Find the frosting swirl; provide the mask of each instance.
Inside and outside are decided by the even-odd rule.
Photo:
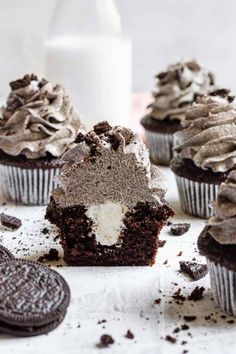
[[[150,116],[156,119],[161,120],[168,118],[172,120],[176,119],[180,121],[184,120],[186,111],[196,98],[196,95],[200,95],[207,94],[213,88],[214,80],[212,73],[208,72],[198,64],[196,60],[187,60],[168,66],[167,70],[158,74],[157,76],[157,86],[155,91],[153,92],[154,102],[148,106],[151,110]]]
[[[199,97],[197,102],[193,104],[191,108],[187,111],[184,125],[184,129],[175,134],[175,143],[174,150],[178,152],[180,157],[191,159],[195,165],[205,170],[210,169],[215,172],[226,172],[235,166],[236,162],[236,105],[233,97],[229,95],[229,90],[222,89],[214,92],[209,96]]]
[[[236,244],[236,170],[232,170],[229,175],[227,180],[221,184],[218,194],[217,201],[213,204],[215,209],[215,216],[208,220],[208,224],[209,228],[208,231],[215,240],[221,244]]]
[[[6,153],[12,156],[24,155],[27,159],[35,159],[45,157],[48,153],[54,157],[59,157],[67,150],[69,145],[74,141],[77,131],[81,125],[80,119],[64,89],[61,85],[51,83],[43,79],[39,81],[37,76],[33,75],[25,75],[23,78],[10,83],[12,90],[8,97],[6,106],[2,108],[0,115],[0,149]]]
[[[161,171],[157,167],[150,164],[149,155],[148,151],[138,135],[133,134],[131,130],[121,127],[110,127],[107,122],[101,122],[95,126],[93,131],[88,132],[86,135],[81,133],[78,136],[75,147],[67,151],[63,156],[65,163],[62,169],[62,173],[59,177],[59,186],[52,193],[54,199],[59,206],[77,205],[75,204],[95,205],[109,201],[115,203],[122,203],[131,207],[135,206],[139,202],[149,202],[161,205],[166,191],[165,179]]]

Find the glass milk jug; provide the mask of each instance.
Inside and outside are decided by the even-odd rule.
[[[120,17],[114,1],[110,0],[59,0],[56,5],[48,37],[45,43],[45,77],[54,82],[63,84],[70,95],[77,110],[82,114],[87,130],[101,120],[106,120],[112,125],[120,125],[129,126],[131,95],[131,73],[132,69],[131,40],[122,34]]]

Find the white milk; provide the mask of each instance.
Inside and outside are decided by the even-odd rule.
[[[47,78],[55,82],[63,84],[72,98],[75,106],[82,115],[87,128],[91,128],[93,125],[102,120],[108,120],[111,125],[129,125],[131,97],[131,72],[132,68],[131,47],[131,41],[121,36],[83,35],[81,36],[69,36],[57,37],[46,42],[46,65],[45,69]]]

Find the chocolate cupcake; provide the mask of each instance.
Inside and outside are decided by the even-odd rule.
[[[1,186],[2,192],[6,199],[18,203],[33,205],[44,205],[48,203],[49,196],[52,188],[54,176],[59,174],[63,162],[60,157],[72,144],[81,125],[80,119],[73,107],[69,98],[66,94],[64,88],[60,85],[50,83],[44,79],[40,80],[36,76],[32,74],[10,83],[11,91],[7,99],[6,106],[3,107],[0,113],[0,170]]]
[[[110,127],[107,122],[101,122],[95,126],[93,131],[83,134],[79,134],[76,140],[77,145],[64,154],[65,165],[59,178],[59,186],[53,190],[51,199],[47,208],[46,217],[50,222],[57,225],[60,231],[61,243],[64,250],[64,257],[67,264],[75,266],[141,266],[154,264],[159,243],[158,238],[160,231],[167,221],[168,217],[173,216],[174,212],[164,199],[166,190],[163,173],[157,167],[150,164],[148,151],[137,134],[133,134],[131,130],[121,127]]]
[[[194,101],[197,95],[201,95],[209,93],[213,89],[214,79],[213,75],[200,66],[195,60],[186,60],[170,66],[163,72],[157,75],[157,87],[153,94],[154,102],[148,106],[152,111],[142,119],[141,123],[145,129],[147,142],[150,152],[152,162],[157,164],[168,165],[172,157],[173,137],[174,133],[182,129],[181,123],[184,120],[186,111]]]
[[[206,256],[210,275],[211,285],[215,301],[221,308],[225,312],[236,317],[236,242],[236,170],[232,170],[229,174],[227,180],[221,184],[216,202],[213,204],[215,209],[215,216],[209,219],[208,223],[200,235],[198,241],[198,245],[200,252]]]
[[[233,97],[229,95],[229,90],[222,89],[214,92],[209,96],[199,97],[198,102],[193,104],[186,114],[185,124],[185,128],[175,134],[175,142],[174,151],[178,154],[171,162],[171,168],[175,174],[178,188],[181,206],[183,211],[191,215],[203,218],[208,218],[213,215],[214,211],[210,206],[210,202],[216,199],[219,186],[227,177],[230,170],[236,166],[236,147],[235,143],[236,135],[236,105]]]

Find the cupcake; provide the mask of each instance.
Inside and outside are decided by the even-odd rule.
[[[210,202],[216,199],[217,194],[220,184],[226,179],[229,172],[236,164],[236,147],[235,143],[236,135],[236,105],[233,97],[229,95],[229,90],[222,89],[213,92],[211,95],[199,98],[186,113],[185,128],[175,134],[175,143],[174,150],[178,154],[171,162],[171,168],[175,174],[178,188],[181,206],[185,213],[202,218],[208,218],[213,215],[214,211],[210,206]]]
[[[211,217],[206,226],[200,235],[198,241],[198,245],[200,252],[206,256],[209,270],[211,285],[215,301],[221,308],[225,312],[236,317],[236,170],[232,170],[229,174],[227,180],[221,184],[217,198],[217,201],[213,204],[215,209],[215,216]]]
[[[59,228],[62,246],[64,250],[64,259],[68,265],[77,266],[141,266],[154,264],[158,247],[158,237],[162,228],[166,223],[168,218],[173,215],[173,211],[164,198],[166,191],[163,174],[157,167],[150,164],[148,151],[138,135],[133,134],[131,130],[121,127],[112,127],[106,122],[102,122],[94,126],[94,130],[84,134],[80,133],[76,141],[77,145],[64,154],[63,158],[65,162],[59,180],[58,186],[53,190],[51,200],[47,208],[46,217],[50,222]]]
[[[170,66],[163,72],[157,75],[157,87],[153,94],[154,102],[148,106],[152,111],[142,119],[141,123],[145,129],[147,144],[149,148],[152,162],[157,164],[168,165],[172,157],[173,137],[174,133],[182,129],[181,123],[184,120],[186,111],[193,102],[197,95],[207,94],[212,89],[214,82],[214,76],[203,68],[194,60],[186,60]]]
[[[36,76],[32,74],[10,83],[11,91],[7,99],[6,105],[2,109],[0,113],[0,175],[2,192],[6,199],[18,203],[29,205],[44,205],[48,203],[49,196],[52,188],[54,175],[58,175],[63,164],[63,160],[60,157],[72,144],[81,125],[80,119],[73,107],[69,98],[66,94],[64,88],[60,85],[50,83],[44,79],[40,80]]]

